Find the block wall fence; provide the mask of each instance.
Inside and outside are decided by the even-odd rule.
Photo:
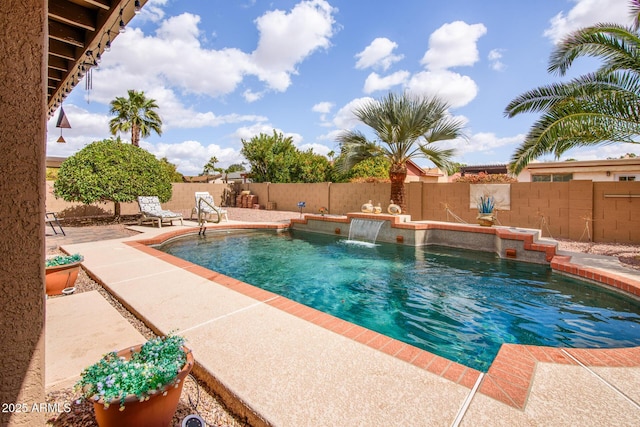
[[[585,241],[640,244],[640,182],[595,182],[583,180],[565,182],[535,183],[512,183],[510,189],[510,210],[500,210],[497,214],[499,225],[540,229],[543,236]],[[379,203],[385,212],[390,200],[390,183],[335,183],[289,184],[254,183],[246,184],[212,184],[174,183],[172,200],[163,204],[163,208],[181,212],[188,218],[194,205],[194,192],[199,191],[208,191],[220,205],[234,205],[236,194],[245,189],[257,196],[259,207],[298,212],[298,202],[305,201],[304,213],[317,213],[321,207],[326,207],[330,213],[339,215],[359,211],[362,204],[370,200],[375,205]],[[470,208],[470,189],[468,183],[429,183],[413,182],[406,184],[407,198],[407,212],[413,221],[425,220],[475,223],[476,209]],[[47,183],[47,210],[58,212],[60,217],[74,217],[108,215],[113,214],[113,202],[90,205],[66,202],[53,196],[53,181]],[[137,203],[124,203],[121,208],[123,215],[138,214]]]

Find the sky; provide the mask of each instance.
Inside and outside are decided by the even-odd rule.
[[[126,96],[129,89],[144,91],[146,96],[156,100],[163,124],[161,136],[153,134],[140,141],[140,146],[160,158],[165,157],[184,175],[198,175],[213,155],[221,168],[245,161],[241,155],[242,141],[274,130],[292,138],[297,148],[325,155],[339,151],[336,135],[346,129],[358,129],[373,137],[352,113],[353,109],[390,92],[439,97],[450,105],[449,114],[464,120],[466,138],[437,145],[442,148],[455,148],[454,161],[469,165],[506,164],[539,115],[532,113],[506,119],[504,109],[512,99],[531,89],[594,71],[599,64],[593,59],[578,59],[564,77],[547,72],[549,57],[556,43],[573,30],[600,22],[631,23],[627,0],[450,0],[446,2],[427,0],[235,0],[149,0],[113,43],[92,75],[92,87],[87,90],[83,79],[64,101],[63,107],[72,128],[62,130],[66,144],[56,143],[61,131],[55,127],[59,109],[48,122],[47,156],[69,157],[93,141],[109,138],[109,103],[118,96]],[[570,150],[559,159],[597,160],[632,153],[640,155],[640,149],[627,143]],[[421,167],[433,167],[427,160],[420,160]],[[121,134],[122,139],[130,142],[130,134]],[[538,160],[556,160],[551,155]]]

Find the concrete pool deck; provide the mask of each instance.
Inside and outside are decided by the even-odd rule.
[[[385,425],[391,426],[470,425],[600,425],[635,426],[640,424],[640,349],[583,350],[504,345],[495,361],[485,374],[309,308],[279,296],[178,259],[136,242],[143,240],[150,241],[160,234],[194,231],[194,224],[186,221],[184,226],[158,228],[132,227],[145,233],[129,238],[61,245],[66,252],[84,254],[83,267],[134,313],[158,333],[176,332],[186,337],[197,362],[195,373],[213,387],[234,411],[247,417],[255,425],[298,426]],[[95,291],[48,300],[46,323],[46,389],[73,385],[83,368],[95,362],[103,353],[140,343],[145,339]],[[565,263],[590,271],[594,269],[623,281],[639,284],[640,276],[607,258],[573,254]],[[231,221],[217,227],[243,224]]]

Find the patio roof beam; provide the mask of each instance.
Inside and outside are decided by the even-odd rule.
[[[58,70],[63,72],[67,72],[69,69],[69,62],[59,57],[53,56],[49,56],[48,65],[49,68],[54,70]]]
[[[57,70],[49,69],[48,72],[48,79],[56,81],[61,81],[62,79],[62,72]]]
[[[102,9],[107,10],[111,9],[111,3],[113,3],[109,0],[83,0],[87,3]]]
[[[96,31],[96,14],[92,10],[68,1],[66,2],[49,2],[49,9],[48,13],[49,19],[54,19],[72,26],[78,27],[90,31]]]
[[[85,35],[84,32],[76,27],[69,26],[58,21],[50,20],[49,23],[49,38],[78,47],[83,48]]]
[[[56,56],[67,60],[74,61],[77,59],[76,54],[76,49],[72,46],[68,44],[61,42],[57,40],[49,40],[49,51],[50,55]]]
[[[59,105],[90,69],[95,65],[98,54],[103,55],[107,40],[113,41],[119,34],[119,25],[121,20],[126,26],[135,15],[134,7],[138,4],[145,6],[147,0],[136,2],[129,0],[48,0],[49,45],[48,58],[48,69],[62,71],[61,80],[56,85],[54,80],[49,80],[48,84],[50,88],[48,92],[48,113],[51,117]]]

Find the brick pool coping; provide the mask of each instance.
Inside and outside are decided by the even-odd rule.
[[[470,389],[477,387],[478,392],[517,409],[524,410],[530,392],[537,362],[590,367],[640,367],[640,347],[609,349],[592,349],[560,348],[515,344],[503,344],[487,372],[482,372],[349,322],[217,272],[213,271],[160,251],[150,246],[161,244],[171,239],[196,233],[192,230],[181,229],[168,232],[149,238],[124,242],[131,247],[211,281],[350,339],[354,340]],[[551,260],[551,268],[560,272],[616,288],[621,291],[636,296],[640,296],[640,281],[617,275],[606,271],[571,263],[571,257],[555,255]],[[289,229],[288,224],[225,224],[207,228],[207,230],[242,229]]]

